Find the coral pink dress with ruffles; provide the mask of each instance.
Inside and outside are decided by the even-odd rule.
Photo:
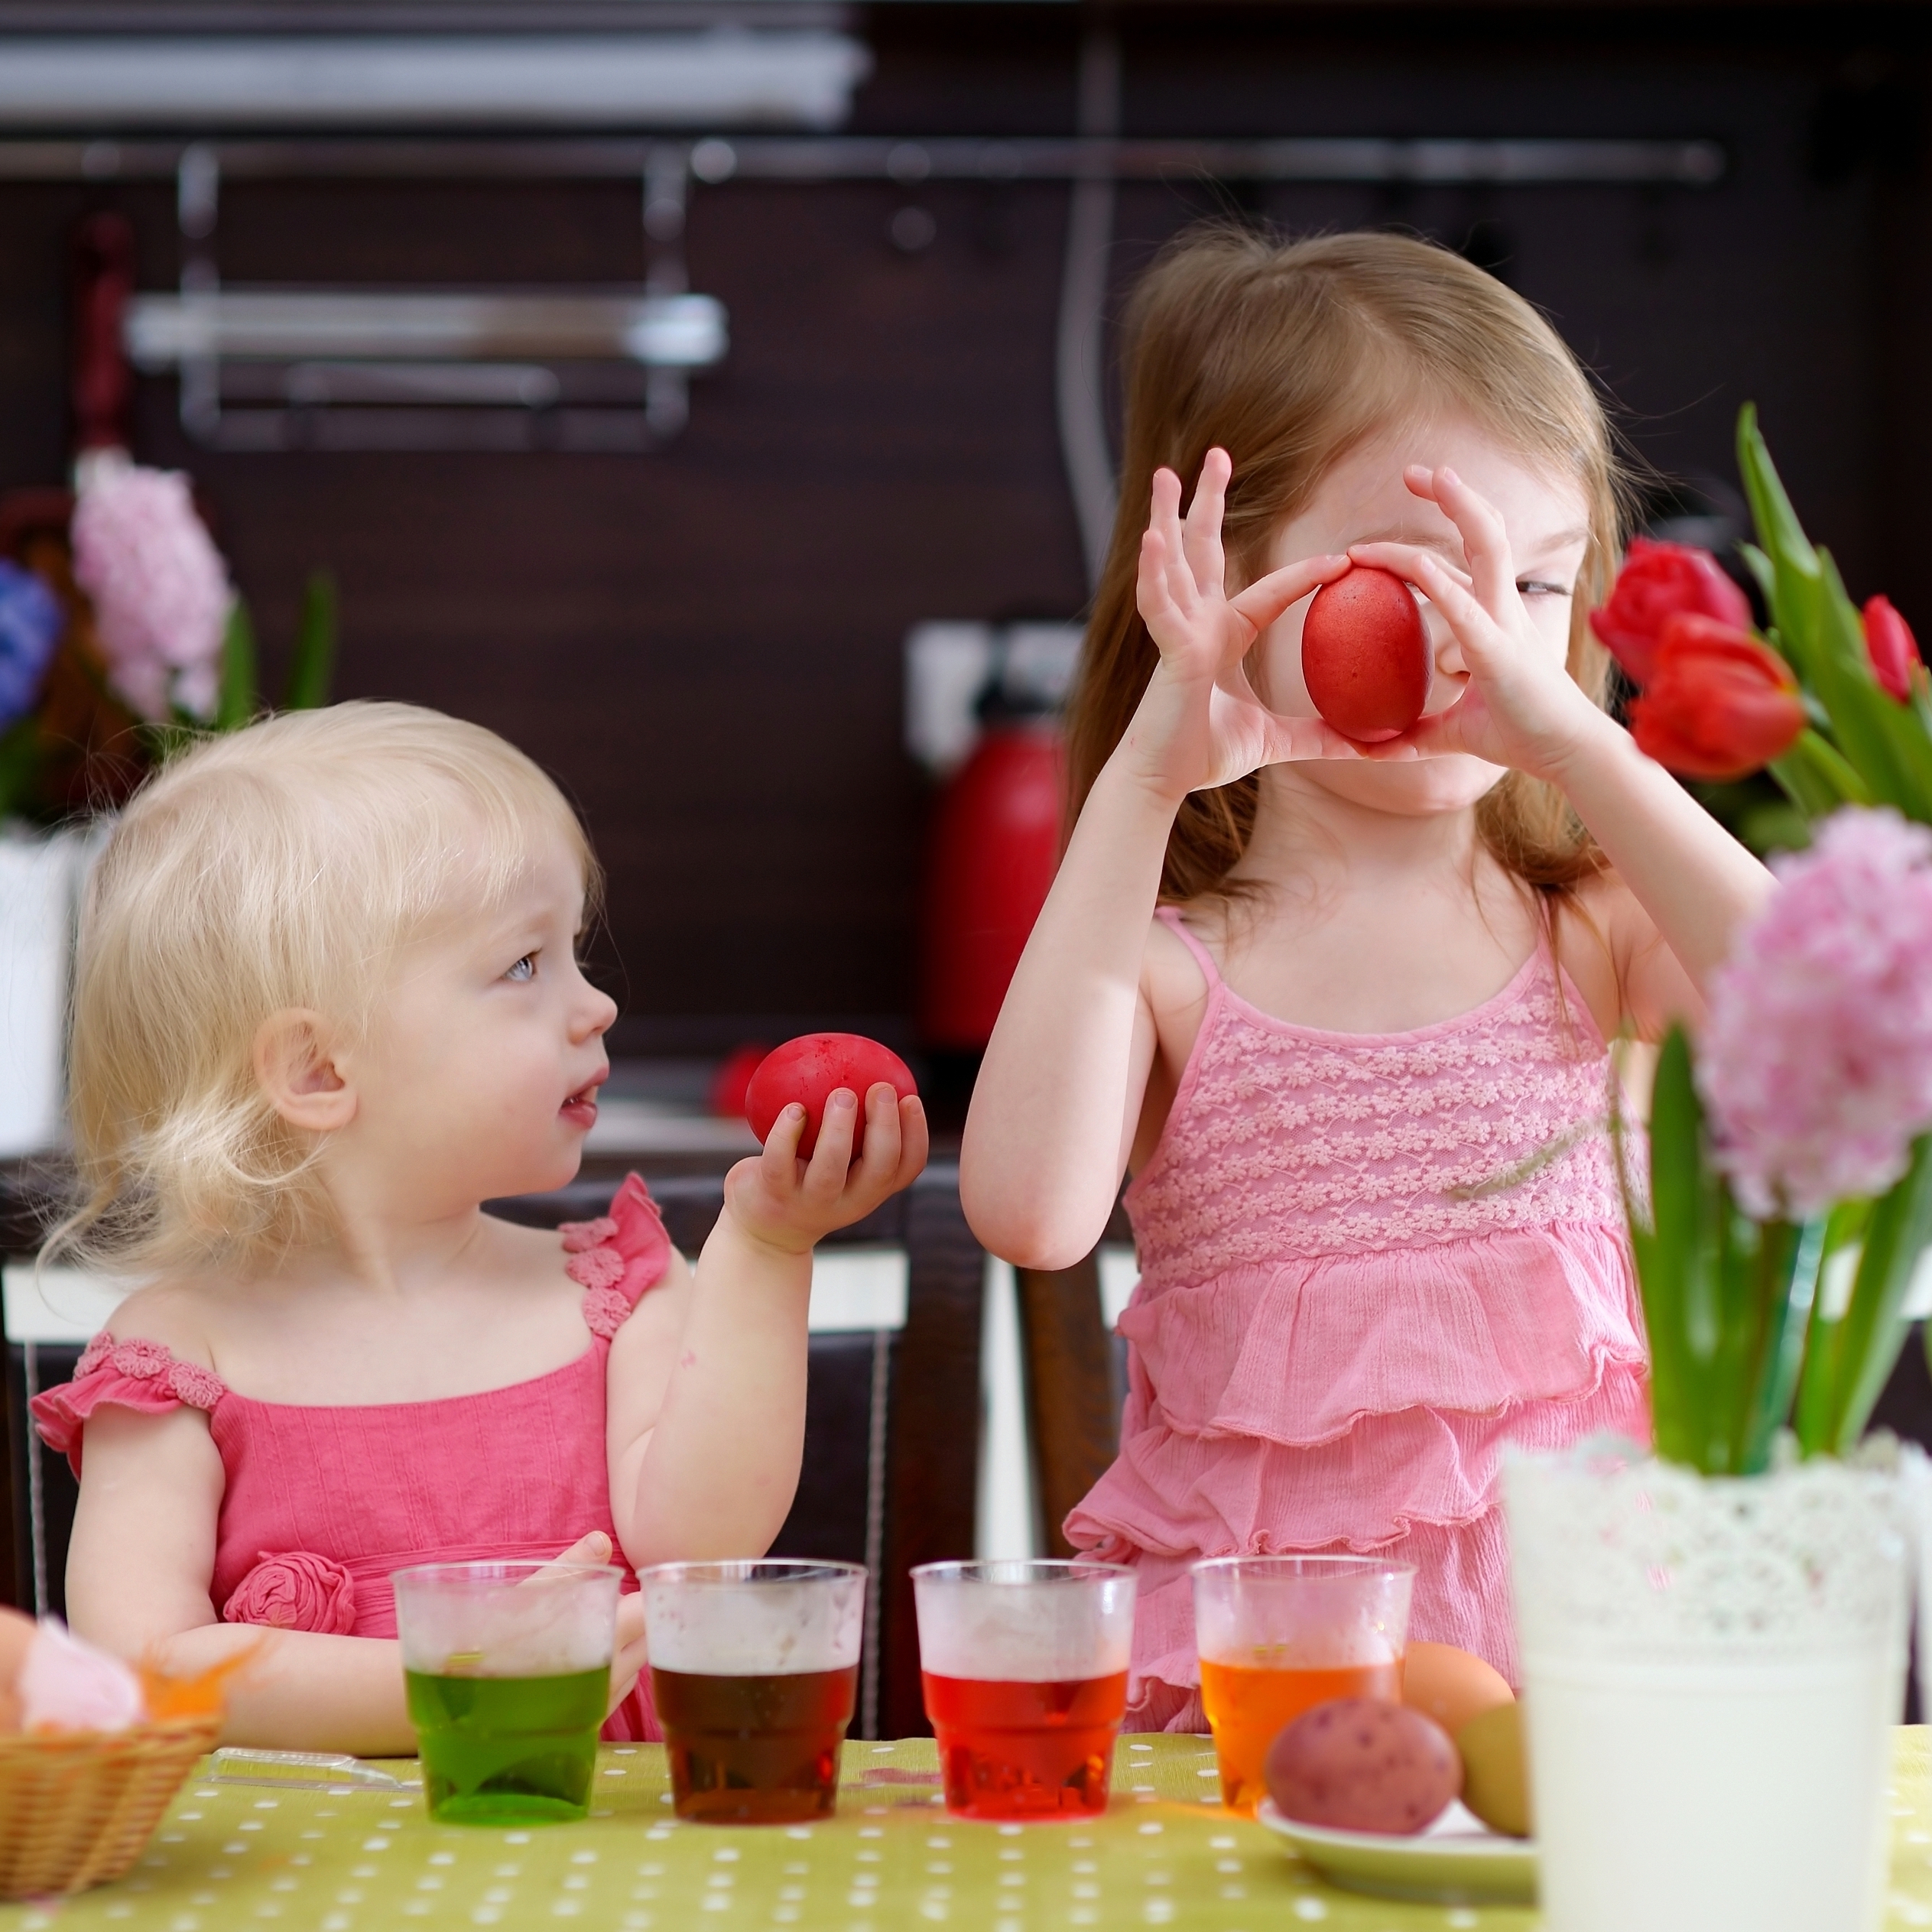
[[[1162,911],[1207,976],[1208,1005],[1158,1147],[1125,1193],[1142,1275],[1119,1326],[1131,1346],[1120,1456],[1066,1521],[1074,1544],[1141,1568],[1128,1728],[1202,1729],[1188,1564],[1200,1557],[1238,1554],[1378,1553],[1417,1567],[1411,1635],[1476,1651],[1516,1681],[1514,1630],[1497,1476],[1505,1443],[1552,1449],[1601,1430],[1649,1437],[1640,1307],[1608,1135],[1609,1054],[1586,1005],[1542,945],[1502,992],[1466,1015],[1408,1033],[1342,1034],[1278,1021],[1235,995],[1175,912]]]
[[[226,1475],[209,1594],[226,1622],[381,1638],[397,1634],[391,1572],[417,1563],[549,1558],[596,1529],[619,1547],[609,1500],[606,1436],[606,1365],[611,1340],[641,1297],[664,1277],[670,1241],[642,1180],[633,1174],[622,1184],[606,1217],[560,1229],[569,1274],[582,1285],[589,1346],[567,1365],[534,1379],[469,1396],[379,1405],[314,1406],[264,1402],[236,1394],[209,1369],[177,1359],[160,1343],[99,1335],[82,1356],[72,1382],[37,1396],[31,1407],[41,1437],[80,1471],[84,1423],[103,1404],[157,1415],[183,1404],[204,1410]],[[659,1732],[642,1682],[603,1727],[607,1739],[656,1739]]]

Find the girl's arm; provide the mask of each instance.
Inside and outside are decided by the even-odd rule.
[[[175,1675],[192,1675],[242,1653],[252,1659],[229,1680],[224,1742],[265,1747],[408,1756],[416,1749],[405,1710],[399,1647],[395,1641],[222,1624],[210,1599],[216,1522],[225,1485],[222,1466],[203,1411],[185,1407],[157,1417],[105,1406],[84,1427],[84,1473],[70,1550],[67,1589],[70,1622],[77,1634],[121,1656]]]
[[[1623,890],[1593,896],[1606,912],[1624,1016],[1645,1037],[1659,1037],[1674,1018],[1699,1018],[1708,974],[1726,958],[1737,927],[1761,905],[1772,883],[1768,871],[1583,693],[1530,624],[1521,601],[1503,518],[1450,469],[1411,466],[1404,479],[1413,494],[1437,504],[1458,528],[1469,567],[1465,573],[1426,548],[1390,543],[1357,547],[1354,560],[1395,570],[1418,586],[1442,612],[1459,645],[1470,680],[1460,702],[1371,755],[1398,757],[1465,751],[1560,785],[1615,869]]]
[[[1359,749],[1318,719],[1278,717],[1256,700],[1241,666],[1258,635],[1291,605],[1346,569],[1345,558],[1317,556],[1274,573],[1229,599],[1219,531],[1230,464],[1221,450],[1210,451],[1185,520],[1180,516],[1180,479],[1164,468],[1154,479],[1152,520],[1142,542],[1137,601],[1161,658],[1122,742],[1096,779],[1008,991],[975,1087],[961,1158],[961,1193],[969,1221],[985,1247],[1022,1266],[1068,1267],[1090,1252],[1105,1227],[1132,1145],[1157,1044],[1144,968],[1168,836],[1184,797],[1286,758],[1359,756]]]
[[[187,1406],[157,1417],[110,1406],[100,1408],[84,1425],[84,1473],[70,1549],[67,1580],[69,1622],[78,1635],[125,1658],[174,1676],[193,1676],[239,1655],[248,1660],[227,1681],[222,1742],[262,1748],[347,1752],[364,1756],[412,1755],[417,1747],[405,1706],[401,1645],[394,1640],[281,1630],[221,1622],[210,1598],[216,1522],[226,1483],[204,1413]],[[628,1693],[645,1660],[641,1599],[632,1595],[620,1603],[611,1698],[612,1709]],[[560,1560],[602,1563],[611,1555],[609,1537],[596,1531],[560,1554]]]
[[[609,1362],[609,1444],[612,1504],[621,1543],[632,1564],[760,1556],[781,1528],[795,1493],[804,1442],[808,1310],[813,1244],[831,1230],[856,1222],[915,1177],[925,1164],[927,1134],[921,1104],[879,1083],[866,1096],[865,1148],[858,1163],[850,1161],[859,1102],[843,1089],[832,1095],[810,1163],[796,1158],[806,1113],[795,1102],[779,1116],[761,1156],[739,1163],[726,1180],[726,1203],[694,1271],[648,1297],[614,1339]]]

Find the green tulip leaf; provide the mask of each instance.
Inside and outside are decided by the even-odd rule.
[[[252,623],[246,602],[238,596],[231,607],[222,643],[220,681],[213,729],[221,732],[239,729],[252,720],[258,710],[256,656]]]

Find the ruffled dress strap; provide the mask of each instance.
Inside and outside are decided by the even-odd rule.
[[[586,1222],[562,1223],[557,1230],[569,1259],[566,1271],[586,1289],[583,1310],[586,1324],[594,1335],[607,1340],[614,1336],[645,1294],[661,1281],[670,1262],[672,1246],[659,1212],[641,1177],[634,1172],[625,1177],[606,1215]]]
[[[151,1415],[162,1415],[183,1405],[211,1412],[229,1392],[219,1377],[205,1366],[179,1359],[162,1343],[138,1338],[120,1343],[103,1330],[81,1355],[71,1381],[35,1395],[30,1404],[35,1427],[47,1447],[67,1456],[76,1477],[80,1473],[82,1439],[85,1423],[99,1408],[109,1404]]]

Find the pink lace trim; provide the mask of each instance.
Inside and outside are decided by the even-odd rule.
[[[117,1343],[110,1333],[102,1330],[89,1344],[77,1362],[73,1380],[76,1382],[104,1367],[130,1379],[158,1382],[162,1390],[183,1404],[205,1411],[212,1411],[226,1392],[225,1384],[209,1369],[176,1358],[163,1343],[141,1338]]]
[[[579,1254],[614,1240],[619,1232],[617,1221],[609,1215],[579,1223],[567,1222],[559,1224],[558,1232],[566,1252]]]
[[[624,1278],[626,1270],[625,1261],[613,1246],[593,1247],[574,1254],[567,1265],[566,1271],[574,1280],[593,1293],[612,1290]]]
[[[654,1204],[640,1178],[634,1174],[627,1177],[612,1202],[612,1213],[585,1222],[560,1223],[558,1231],[563,1247],[570,1257],[565,1272],[586,1290],[583,1304],[584,1320],[593,1333],[607,1339],[615,1336],[645,1293],[661,1280],[671,1247]]]

